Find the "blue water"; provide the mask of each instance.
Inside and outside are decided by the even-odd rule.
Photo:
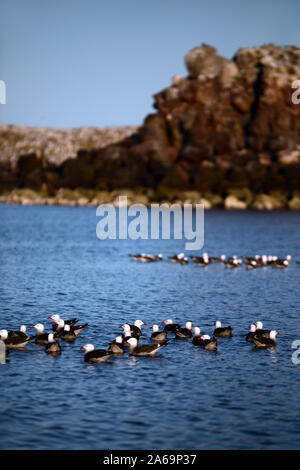
[[[7,365],[0,365],[0,394],[1,398],[0,443],[1,449],[243,449],[292,449],[300,446],[300,366],[292,363],[292,342],[300,337],[300,268],[295,261],[300,259],[300,214],[288,212],[232,212],[213,211],[205,213],[205,251],[212,255],[237,255],[272,254],[280,256],[292,255],[292,265],[283,270],[269,267],[248,271],[244,267],[228,271],[219,263],[204,268],[191,264],[184,266],[167,262],[143,264],[130,259],[127,253],[136,252],[162,253],[166,256],[184,251],[184,240],[98,240],[95,233],[97,220],[94,208],[38,207],[6,206],[0,205],[0,328],[16,329],[24,322],[28,327],[42,321],[49,329],[48,315],[57,313],[66,318],[75,316],[89,324],[72,345],[63,343],[61,357],[49,357],[42,347],[30,342],[25,351],[11,351]],[[182,324],[189,319],[205,333],[211,334],[216,320],[233,326],[233,339],[219,339],[217,354],[193,346],[191,341],[170,340],[155,358],[130,358],[127,354],[98,365],[85,365],[80,347],[89,342],[101,349],[120,332],[118,325],[140,319],[149,324],[144,329],[144,342],[149,342],[150,326],[170,317]],[[261,319],[266,327],[280,331],[276,350],[256,350],[244,340],[249,324]]]

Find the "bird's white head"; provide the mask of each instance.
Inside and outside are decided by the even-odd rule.
[[[134,347],[133,348],[137,346],[137,342],[138,343],[136,338],[132,337],[126,341],[130,346],[130,347]]]
[[[255,332],[256,330],[256,325],[255,324],[251,324],[250,327],[250,332]]]
[[[221,328],[222,324],[221,325],[221,321],[216,321],[216,325],[215,323],[216,328]]]
[[[256,329],[259,330],[263,328],[263,323],[260,321],[258,321],[254,324],[256,324]]]
[[[159,326],[155,324],[152,326],[153,333],[154,332],[158,332],[159,330]]]
[[[20,331],[24,333],[26,333],[26,325],[21,325],[20,327]]]
[[[48,335],[48,342],[50,343],[54,342],[54,335],[55,334],[51,333],[49,334]]]
[[[186,323],[186,328],[190,330],[192,330],[192,323],[193,322],[189,321],[187,322]]]
[[[39,323],[35,325],[30,328],[34,328],[36,329],[38,333],[42,333],[44,330],[44,325],[40,323]]]
[[[140,320],[136,320],[134,324],[136,326],[139,328],[141,328],[142,325],[147,325],[147,324]]]
[[[275,342],[276,340],[276,336],[280,334],[280,333],[275,330],[271,330],[270,335],[270,339],[274,340]]]
[[[131,329],[129,324],[125,323],[124,325],[120,326],[120,328],[123,328],[123,333],[128,335],[130,333]]]
[[[8,336],[8,331],[6,329],[2,329],[1,331],[0,329],[0,336],[2,340],[6,340]]]
[[[53,321],[57,321],[57,323],[60,319],[60,316],[58,314],[54,314],[54,315],[48,317],[48,319],[52,319]]]
[[[194,327],[194,336],[200,336],[200,328],[198,327]]]
[[[80,348],[80,350],[85,350],[86,353],[94,350],[94,345],[92,344],[86,344],[86,345]]]

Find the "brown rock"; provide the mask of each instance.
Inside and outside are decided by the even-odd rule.
[[[30,187],[38,191],[42,189],[51,200],[59,188],[91,188],[95,191],[110,192],[117,188],[145,188],[159,195],[159,187],[168,188],[166,197],[171,197],[171,191],[196,191],[214,207],[214,202],[205,197],[205,193],[215,194],[223,200],[226,195],[226,207],[249,205],[248,199],[229,191],[246,188],[255,198],[253,203],[256,208],[286,208],[288,197],[292,206],[296,205],[291,194],[300,187],[300,105],[293,104],[291,100],[293,81],[300,78],[300,48],[292,46],[278,47],[270,43],[262,46],[240,49],[231,60],[221,57],[214,47],[205,45],[193,49],[186,54],[187,77],[175,75],[170,86],[154,95],[154,113],[148,115],[140,128],[116,128],[100,129],[86,128],[70,130],[46,129],[32,129],[19,126],[0,125],[0,190],[9,192],[15,187]],[[81,193],[74,199],[87,198],[89,204],[99,196]],[[272,191],[289,191],[285,198],[272,195]],[[20,200],[20,196],[14,194],[9,200],[13,203]],[[59,201],[71,200],[64,196]]]

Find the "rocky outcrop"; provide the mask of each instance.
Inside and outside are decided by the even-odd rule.
[[[93,185],[92,170],[89,166],[87,156],[91,156],[95,152],[121,141],[136,132],[137,126],[110,127],[101,129],[88,127],[66,130],[51,128],[33,128],[22,126],[0,124],[0,187],[23,186],[38,188],[49,186],[51,189],[52,184],[57,188],[62,186],[62,179],[64,172],[72,178],[72,170],[75,178],[78,173],[83,172],[82,178],[86,180],[85,185]],[[82,162],[86,159],[86,164]]]
[[[186,55],[187,77],[175,75],[170,86],[154,95],[155,113],[148,115],[140,128],[128,128],[104,138],[101,130],[82,130],[72,131],[44,130],[44,137],[34,138],[34,129],[22,130],[25,137],[13,139],[18,133],[17,127],[1,126],[0,131],[0,186],[7,189],[17,186],[42,189],[53,195],[60,188],[92,188],[97,191],[112,191],[117,188],[144,188],[143,195],[151,188],[158,199],[176,200],[176,192],[194,191],[210,207],[220,206],[220,199],[226,208],[236,209],[248,207],[261,208],[288,208],[296,210],[299,205],[299,198],[296,193],[300,187],[300,105],[292,103],[292,83],[300,77],[300,48],[292,46],[280,47],[269,44],[260,47],[240,49],[231,60],[221,57],[213,47],[205,45],[193,49]],[[214,203],[212,195],[218,198],[218,203]]]

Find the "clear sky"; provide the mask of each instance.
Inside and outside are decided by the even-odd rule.
[[[240,48],[272,42],[278,45],[300,45],[300,0],[128,0],[0,0],[0,79],[6,82],[6,105],[0,104],[0,120],[5,123],[35,126],[52,126],[64,128],[85,126],[140,125],[147,114],[152,111],[152,95],[170,84],[172,76],[176,74],[187,75],[183,57],[188,50],[204,42],[216,47],[221,54],[229,58]]]

